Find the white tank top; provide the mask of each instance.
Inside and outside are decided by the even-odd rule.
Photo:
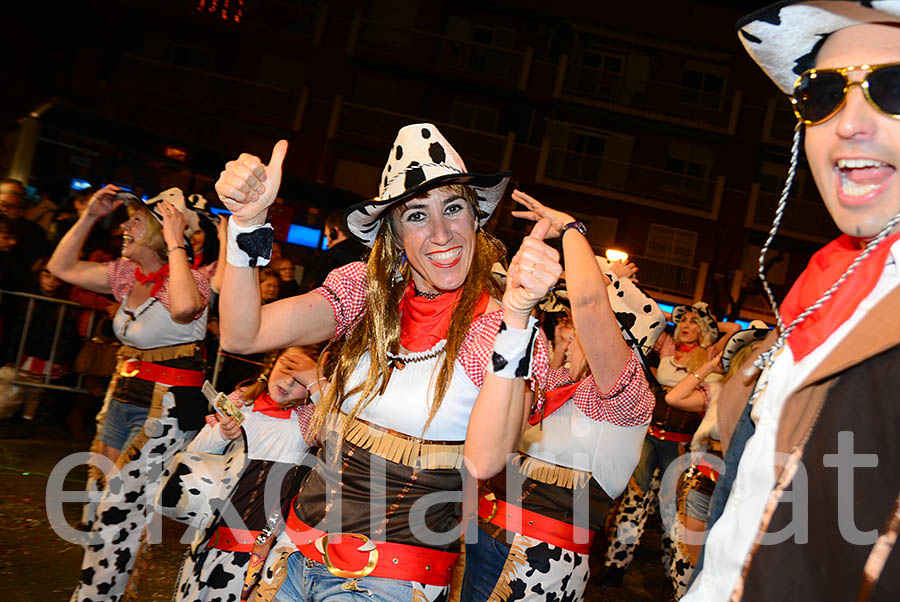
[[[409,361],[402,370],[394,369],[383,394],[372,401],[358,416],[364,420],[421,439],[440,441],[464,441],[472,408],[480,390],[469,378],[460,362],[456,361],[450,385],[438,411],[427,430],[423,432],[429,413],[435,383],[443,359],[441,355],[418,362]],[[366,351],[348,379],[346,391],[364,382],[370,363],[370,354]],[[348,413],[358,402],[361,395],[357,392],[347,397],[342,405],[342,411]],[[442,340],[431,350],[406,356],[411,359],[425,355],[445,344]]]

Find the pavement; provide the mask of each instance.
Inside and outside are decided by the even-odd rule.
[[[0,439],[0,571],[0,598],[5,602],[66,601],[77,583],[82,555],[82,547],[63,541],[51,527],[47,512],[46,493],[48,478],[58,462],[70,454],[85,451],[89,444],[74,439],[62,426],[48,422],[33,424],[26,439]],[[651,523],[621,587],[599,587],[589,584],[585,599],[590,602],[647,601],[661,602],[667,599],[665,580],[659,560],[659,526]],[[150,569],[144,572],[139,583],[138,601],[171,601],[178,570],[186,547],[179,542],[185,526],[163,518],[161,543],[151,547]],[[83,491],[87,472],[82,467],[73,469],[66,477],[65,490]],[[75,525],[80,517],[80,503],[62,503],[63,513],[69,525]]]

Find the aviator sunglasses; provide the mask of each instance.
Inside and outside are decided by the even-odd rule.
[[[791,100],[796,117],[806,125],[815,125],[828,120],[842,109],[846,101],[846,97],[852,87],[859,85],[870,105],[891,118],[900,119],[900,63],[887,63],[889,64],[851,66],[833,69],[812,69],[804,72],[795,83]],[[854,71],[862,71],[866,74],[861,81],[850,81],[847,74]]]

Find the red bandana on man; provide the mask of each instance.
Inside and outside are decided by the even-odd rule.
[[[873,290],[881,275],[892,244],[900,237],[900,232],[888,237],[861,263],[854,270],[826,303],[811,314],[790,333],[788,343],[793,353],[795,362],[801,360],[814,350],[851,316],[863,299]],[[862,252],[859,240],[847,235],[842,235],[815,253],[804,271],[796,281],[780,307],[783,324],[788,327],[798,315],[817,301],[847,270],[855,258]]]

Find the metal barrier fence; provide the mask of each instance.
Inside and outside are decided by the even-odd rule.
[[[77,319],[76,311],[87,311],[91,312],[88,320],[85,340],[90,339],[99,310],[93,309],[72,301],[21,292],[0,290],[0,302],[9,297],[15,297],[27,299],[25,314],[21,333],[16,348],[16,354],[14,367],[16,372],[12,384],[61,391],[80,393],[88,393],[87,389],[82,387],[83,375],[78,373],[76,382],[74,386],[51,384],[52,367],[57,357],[60,338],[67,312],[71,319]],[[44,369],[43,378],[39,381],[25,379],[21,378],[22,371],[20,367],[31,327],[36,302],[45,302],[59,305],[53,338],[46,364],[50,369]],[[8,331],[10,325],[6,324],[3,330]]]

